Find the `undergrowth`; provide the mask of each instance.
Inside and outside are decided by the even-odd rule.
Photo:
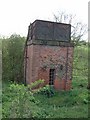
[[[74,50],[74,57],[73,68],[73,72],[72,89],[69,91],[57,91],[53,89],[53,85],[52,87],[48,86],[48,85],[35,91],[33,91],[31,90],[31,86],[25,86],[22,84],[13,83],[9,82],[10,83],[3,82],[3,86],[2,103],[2,112],[3,118],[88,118],[88,104],[90,101],[88,98],[88,91],[87,87],[88,83],[88,48],[85,46],[81,46],[79,47],[75,47]],[[32,84],[32,88],[36,86],[34,85],[38,85],[41,84],[41,80],[39,80],[39,83]]]

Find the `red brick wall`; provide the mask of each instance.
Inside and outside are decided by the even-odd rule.
[[[71,88],[72,71],[73,55],[73,47],[67,47],[69,48],[65,47],[55,46],[36,45],[32,45],[28,46],[28,52],[27,52],[28,54],[27,69],[26,82],[30,84],[30,83],[35,81],[39,79],[43,79],[45,80],[45,84],[49,84],[49,72],[50,68],[55,68],[56,72],[56,76],[55,78],[54,85],[55,89],[59,89],[60,91],[60,89],[67,90]],[[63,70],[60,70],[60,65],[63,65]],[[68,51],[68,55],[67,53]]]

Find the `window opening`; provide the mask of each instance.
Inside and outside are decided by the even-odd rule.
[[[49,85],[54,85],[55,73],[55,69],[50,69],[49,74]]]

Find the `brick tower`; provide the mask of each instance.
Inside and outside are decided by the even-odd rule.
[[[71,40],[71,25],[69,24],[59,23],[47,21],[40,20],[36,20],[31,24],[30,25],[28,31],[27,39],[25,49],[25,61],[24,65],[25,69],[24,70],[25,80],[26,84],[30,84],[30,83],[40,79],[44,79],[45,81],[44,85],[49,84],[49,85],[53,85],[55,89],[60,90],[69,90],[71,87],[72,73],[73,55],[73,49],[74,47],[70,40]]]

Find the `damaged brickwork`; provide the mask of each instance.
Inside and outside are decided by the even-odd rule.
[[[34,22],[34,28],[31,28],[33,24],[29,26],[28,34],[25,49],[25,59],[24,66],[25,80],[26,84],[30,84],[35,81],[40,79],[44,79],[45,80],[44,85],[49,84],[49,85],[53,85],[55,89],[60,90],[70,90],[71,88],[72,76],[73,58],[73,51],[74,47],[72,43],[70,41],[70,29],[71,31],[70,25],[66,24],[65,23],[64,25],[64,29],[62,26],[63,26],[63,24],[59,23],[58,24],[53,22],[43,21],[37,20]],[[45,40],[45,36],[41,34],[39,29],[43,30],[45,33],[45,30],[48,30],[47,24],[51,26],[54,24],[55,28],[56,27],[59,25],[61,26],[60,29],[56,30],[58,31],[62,30],[63,31],[61,32],[56,33],[59,34],[65,31],[65,26],[66,25],[66,28],[68,28],[64,34],[62,35],[60,35],[60,40],[59,37],[58,37],[55,32],[52,34],[51,39],[50,36],[47,31],[47,35]],[[66,33],[67,35],[66,40],[64,36]],[[43,26],[39,26],[40,24],[41,21],[41,25],[43,25]],[[33,31],[33,35],[32,34],[32,29],[34,29]],[[35,23],[37,25],[35,29]],[[56,38],[55,40],[55,36],[56,35],[57,40]],[[38,24],[37,26],[38,22],[39,21],[39,25]],[[61,36],[63,36],[62,38],[61,40]],[[40,38],[38,37],[42,38],[43,39],[39,39]],[[53,30],[51,31],[56,31],[54,30],[50,29]],[[39,32],[36,31],[39,30]],[[53,34],[55,33],[55,35],[53,35]],[[35,36],[33,37],[31,36]],[[35,38],[39,38],[37,39]],[[39,33],[39,36],[38,35]]]

